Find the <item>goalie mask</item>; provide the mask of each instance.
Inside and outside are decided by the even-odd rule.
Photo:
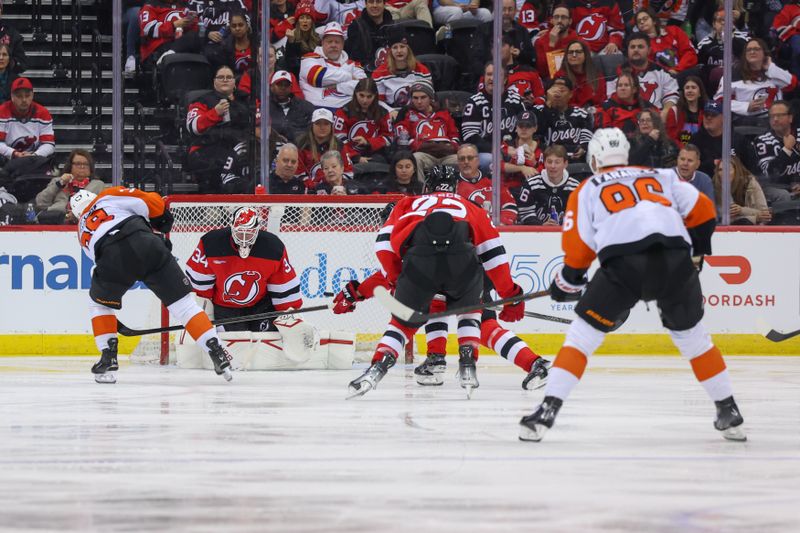
[[[588,145],[587,154],[587,162],[595,173],[602,168],[623,165],[628,165],[629,158],[630,143],[624,133],[618,128],[603,128],[596,131],[593,136]]]
[[[252,247],[257,239],[260,226],[260,217],[256,209],[249,207],[240,207],[234,213],[231,228],[232,238],[238,249],[240,257],[244,259],[248,257]]]
[[[69,199],[70,208],[76,219],[79,219],[86,208],[94,201],[97,196],[95,193],[87,190],[79,190]]]
[[[445,165],[437,165],[428,170],[425,175],[426,176],[423,193],[442,192],[456,193],[458,178],[458,173],[455,168]]]

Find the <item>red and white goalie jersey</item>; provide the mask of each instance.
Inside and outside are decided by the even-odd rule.
[[[693,242],[686,228],[694,228],[715,220],[715,209],[712,201],[689,183],[681,180],[673,170],[632,167],[617,167],[587,179],[569,196],[563,227],[562,246],[565,253],[564,264],[578,270],[588,269],[596,255],[602,262],[612,257],[637,253],[659,243],[669,248],[691,248]]]
[[[376,254],[389,283],[395,283],[402,269],[402,259],[407,249],[406,244],[416,228],[427,216],[435,211],[443,211],[450,214],[455,222],[466,221],[470,227],[470,236],[478,257],[500,296],[504,298],[514,295],[514,284],[510,274],[510,268],[506,252],[498,232],[484,210],[457,194],[442,192],[438,192],[428,195],[402,198],[394,208],[391,214],[379,232],[376,241]]]
[[[150,220],[164,215],[165,205],[163,198],[158,193],[146,192],[134,188],[118,187],[113,187],[104,190],[84,210],[78,221],[78,234],[80,245],[90,259],[95,260],[95,247],[102,237],[129,218],[138,216]]]
[[[277,236],[264,230],[260,231],[247,259],[241,258],[232,238],[230,226],[210,231],[203,236],[186,264],[185,272],[198,296],[211,300],[214,305],[231,308],[245,308],[253,306],[268,297],[275,310],[282,311],[303,306],[299,279],[289,261],[285,246]]]

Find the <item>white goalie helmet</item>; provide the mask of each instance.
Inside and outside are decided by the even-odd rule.
[[[629,158],[630,143],[624,133],[618,128],[603,128],[596,130],[588,145],[587,154],[587,162],[595,173],[602,168],[628,164]]]
[[[88,206],[94,201],[97,196],[95,193],[83,189],[76,192],[69,200],[71,212],[72,212],[76,219],[80,219],[81,215]]]
[[[238,249],[240,257],[244,259],[248,257],[252,247],[257,239],[261,221],[258,211],[254,208],[245,206],[239,208],[234,212],[231,227],[232,238]]]

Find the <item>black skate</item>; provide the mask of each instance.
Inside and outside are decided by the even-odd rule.
[[[723,400],[715,402],[717,417],[714,426],[717,430],[721,432],[724,438],[728,440],[739,441],[746,441],[747,439],[742,427],[743,419],[735,402],[732,396]]]
[[[552,396],[545,396],[543,401],[534,413],[528,416],[524,417],[520,420],[520,427],[519,439],[523,441],[533,441],[537,442],[541,441],[544,435],[553,425],[556,417],[562,405],[562,400]]]
[[[437,386],[443,384],[443,374],[446,369],[446,365],[445,354],[440,354],[434,353],[428,355],[423,363],[414,369],[415,378],[418,384],[425,386]]]
[[[226,381],[230,382],[232,379],[232,375],[230,367],[230,361],[232,360],[232,356],[219,344],[219,340],[215,338],[207,340],[206,345],[209,349],[209,356],[214,365],[214,369],[217,375],[222,375]]]
[[[533,390],[541,388],[546,384],[549,372],[550,362],[542,357],[540,357],[534,361],[528,374],[524,379],[522,383],[522,388],[525,390]]]
[[[459,368],[458,375],[460,380],[460,384],[462,388],[466,389],[468,399],[471,399],[471,395],[473,390],[479,387],[477,376],[475,360],[473,356],[475,349],[471,346],[465,345],[459,347]]]
[[[387,352],[383,354],[382,359],[372,364],[364,374],[349,383],[348,389],[351,394],[347,399],[350,399],[361,396],[376,388],[378,383],[381,381],[391,367],[395,365],[396,359],[392,354]]]
[[[108,340],[108,347],[102,350],[101,359],[92,367],[91,371],[95,376],[96,383],[107,383],[111,384],[116,383],[116,372],[119,369],[117,357],[118,349],[118,339],[113,338]]]

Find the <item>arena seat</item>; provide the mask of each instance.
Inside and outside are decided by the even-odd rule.
[[[176,53],[165,56],[158,68],[160,79],[160,90],[164,100],[171,104],[178,104],[182,101],[184,94],[191,90],[208,89],[212,87],[213,70],[211,65],[203,55],[197,54],[190,54]]]
[[[617,78],[617,68],[625,62],[625,56],[620,53],[615,54],[598,54],[592,57],[595,63],[603,73],[606,80],[613,80]]]
[[[455,89],[460,73],[459,63],[452,57],[442,54],[424,54],[417,56],[417,59],[425,65],[431,72],[434,88],[438,91],[449,91]]]
[[[429,54],[437,52],[434,30],[426,22],[415,19],[397,21],[391,26],[404,28],[408,36],[408,43],[416,56],[423,54]]]

